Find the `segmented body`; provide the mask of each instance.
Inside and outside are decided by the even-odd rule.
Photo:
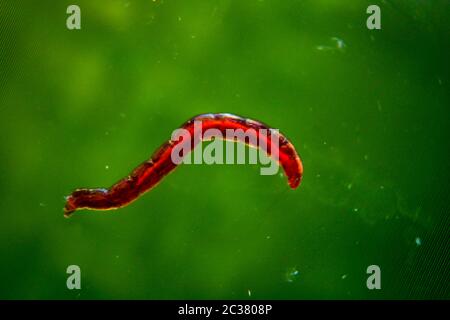
[[[109,188],[85,189],[77,189],[70,195],[66,197],[65,216],[69,216],[78,209],[105,210],[117,209],[130,203],[155,186],[168,174],[176,168],[177,164],[172,161],[171,154],[174,148],[181,143],[188,144],[188,149],[192,150],[200,141],[209,139],[203,135],[209,129],[217,129],[226,137],[226,129],[236,130],[241,129],[245,131],[249,129],[254,129],[249,131],[256,135],[255,139],[235,139],[254,147],[259,147],[251,141],[257,141],[265,143],[267,152],[270,156],[272,135],[276,135],[278,146],[277,154],[279,163],[287,176],[290,187],[294,189],[300,184],[303,172],[302,163],[293,145],[280,133],[271,129],[266,125],[260,122],[230,114],[220,113],[218,114],[205,114],[197,116],[189,120],[181,127],[190,133],[191,141],[185,141],[181,139],[177,141],[169,140],[156,150],[149,160],[144,162],[131,172],[132,173]],[[195,132],[193,123],[201,121],[201,132]],[[262,135],[260,129],[266,130],[270,134]]]

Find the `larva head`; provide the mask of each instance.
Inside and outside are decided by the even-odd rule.
[[[75,200],[73,196],[72,195],[68,195],[70,196],[65,197],[66,201],[66,204],[64,208],[64,215],[66,218],[70,217],[70,216],[77,208],[75,204]]]
[[[73,212],[79,209],[87,208],[91,208],[102,209],[108,206],[109,202],[107,196],[107,189],[77,189],[70,195],[66,197],[66,204],[64,210],[64,217],[70,217]]]

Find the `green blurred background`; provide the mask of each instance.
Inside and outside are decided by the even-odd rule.
[[[397,299],[450,298],[449,277],[449,200],[449,61],[449,1],[306,1],[245,0],[191,1],[12,1],[0,0],[0,131],[0,299],[185,299],[221,298],[250,299]],[[289,190],[284,176],[260,176],[258,165],[186,165],[180,167],[156,188],[129,206],[111,213],[79,212],[70,219],[63,219],[64,196],[77,187],[107,187],[130,172],[168,138],[174,129],[194,115],[212,112],[230,112],[263,121],[287,134],[305,162],[304,181],[297,190]],[[382,30],[366,29],[366,7],[372,3],[381,6]],[[81,30],[69,31],[66,27],[66,7],[72,3],[81,6]],[[366,267],[373,264],[380,265],[382,290],[366,289]],[[66,289],[66,267],[72,264],[81,266],[81,290]]]

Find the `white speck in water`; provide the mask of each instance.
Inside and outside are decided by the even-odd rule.
[[[343,274],[341,277],[342,280],[345,280],[347,278],[347,274]]]
[[[248,296],[251,297],[252,293],[250,289],[248,289]]]
[[[299,272],[296,267],[290,267],[292,268],[288,268],[288,270],[286,272],[285,277],[287,282],[293,282],[298,278],[299,274]]]
[[[349,190],[352,189],[352,183],[349,183],[347,186],[347,187]]]
[[[115,258],[118,259],[119,257],[119,255],[116,255]]]
[[[178,21],[182,21],[182,19],[179,15],[178,17]]]
[[[383,190],[384,188],[383,184],[382,186],[381,184],[380,189]]]
[[[364,154],[364,160],[366,160],[366,162],[369,158],[370,157],[366,154],[365,156]]]
[[[337,37],[332,37],[331,40],[335,42],[335,45],[337,49],[341,51],[345,50],[346,45],[343,40]]]
[[[353,210],[354,212],[358,212],[359,209],[358,208],[354,208]]]
[[[267,234],[266,239],[270,240],[268,239],[271,239],[271,237],[272,236],[268,235]]]
[[[345,52],[346,46],[345,42],[340,38],[336,37],[332,37],[331,39],[332,45],[322,45],[316,46],[316,49],[320,51],[328,51],[333,52],[337,51],[341,52]]]
[[[146,22],[147,25],[151,24],[155,19],[155,16],[154,15],[150,15]]]
[[[319,178],[322,176],[319,174],[317,174],[316,177]]]
[[[421,238],[420,237],[416,237],[415,240],[416,245],[419,246],[422,244]]]
[[[109,165],[106,165],[105,168],[107,170],[109,170]]]
[[[39,203],[40,208],[41,207],[45,207],[46,205],[47,204],[40,202],[42,203]]]

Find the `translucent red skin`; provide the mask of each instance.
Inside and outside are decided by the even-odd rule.
[[[279,148],[278,152],[279,162],[288,178],[289,186],[293,189],[297,188],[301,182],[303,171],[303,165],[294,147],[283,135],[272,130],[264,124],[254,120],[243,118],[235,115],[219,113],[221,114],[205,114],[194,117],[185,123],[181,128],[188,130],[191,136],[191,141],[184,141],[180,139],[176,141],[167,141],[153,154],[151,158],[140,165],[127,177],[119,181],[108,189],[77,189],[67,197],[64,212],[66,217],[70,216],[73,212],[80,209],[103,210],[116,209],[125,206],[158,184],[163,178],[178,166],[172,160],[171,155],[173,148],[180,143],[187,143],[191,150],[200,142],[205,131],[213,128],[219,130],[225,138],[227,129],[241,130],[253,129],[256,136],[256,141],[264,140],[269,156],[271,149],[271,135],[277,135]],[[194,137],[194,121],[202,121],[201,137]],[[260,134],[260,129],[266,129],[268,134],[264,135]],[[240,141],[255,148],[251,141]]]

